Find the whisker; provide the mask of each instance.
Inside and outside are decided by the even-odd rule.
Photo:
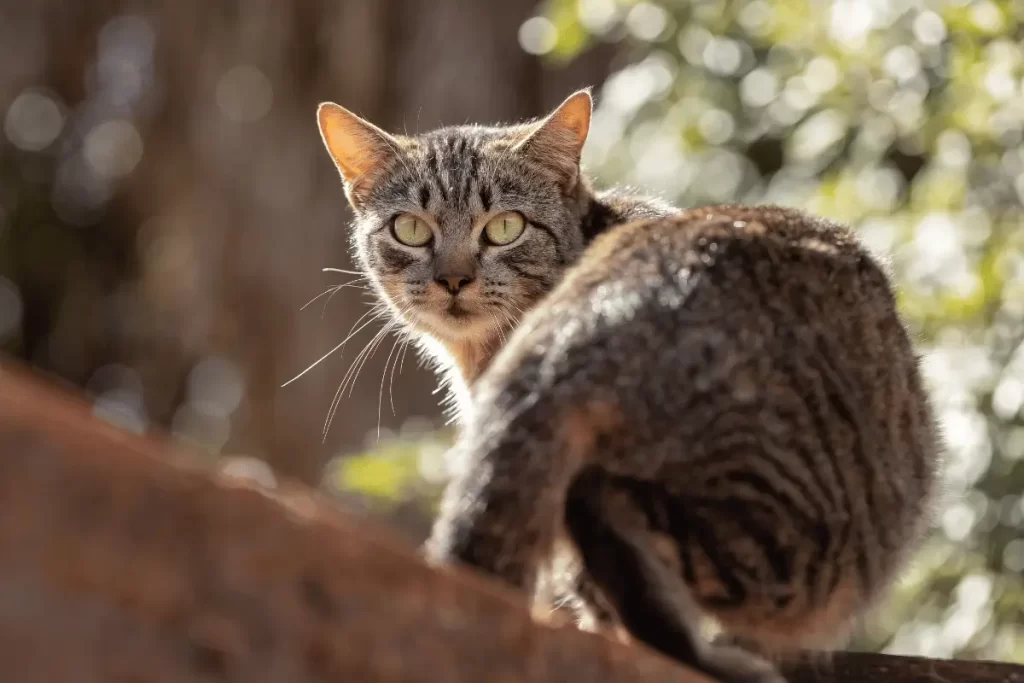
[[[334,294],[341,289],[349,287],[360,289],[366,289],[366,286],[358,285],[354,282],[345,283],[334,285],[314,297],[305,304],[298,310],[305,310],[310,305],[322,297],[329,294],[333,297]]]
[[[330,293],[334,292],[340,285],[336,285],[330,287],[324,291],[317,295],[311,299],[298,310],[302,311],[303,310],[320,298]]]
[[[354,380],[362,366],[360,362],[369,356],[369,351],[398,323],[397,319],[386,323],[382,329],[378,331],[368,344],[362,349],[350,366],[336,392],[328,413],[323,430],[324,441],[335,416],[345,389],[351,380],[351,386],[354,386]]]
[[[381,329],[371,342],[359,363],[359,365],[349,383],[348,390],[348,397],[351,398],[353,394],[356,381],[366,363],[375,353],[377,349],[386,337],[397,325],[397,320]]]
[[[342,341],[297,375],[283,384],[281,388],[286,387],[309,372],[311,370],[344,346],[356,334],[377,319],[383,312],[377,311],[377,315],[373,318],[354,331],[351,331]],[[364,318],[376,312],[372,309],[359,318],[353,326],[358,325]]]
[[[390,321],[374,334],[374,336],[364,346],[350,365],[345,375],[342,379],[343,392],[348,387],[350,379],[354,382],[354,376],[361,367],[361,363],[364,357],[366,357],[373,345],[387,333],[394,322]]]
[[[355,383],[365,364],[374,353],[388,333],[398,326],[406,313],[410,310],[411,305],[399,311],[397,315],[391,314],[383,304],[379,304],[383,313],[394,317],[385,324],[363,348],[353,361],[341,382],[329,409],[323,432],[325,439],[344,393],[347,387],[351,398]]]
[[[381,379],[378,398],[378,415],[377,436],[378,442],[380,438],[380,434],[382,418],[382,405],[384,384],[388,374],[388,368],[391,363],[392,358],[398,346],[403,340],[401,336],[397,336],[386,360]],[[395,361],[397,365],[397,357]],[[393,402],[392,407],[393,410]]]
[[[322,268],[322,272],[331,272],[352,275],[363,276],[361,277],[366,278],[369,276],[365,273],[360,271],[355,271],[343,269],[328,267]]]
[[[500,311],[506,322],[506,330],[504,335],[505,339],[504,343],[507,345],[508,341],[508,336],[515,328],[517,323],[513,318],[506,310],[500,309]]]
[[[506,341],[502,327],[502,326],[499,320],[491,311],[487,311],[488,314],[492,321],[495,330],[498,334],[499,340],[503,348],[506,343]]]
[[[334,412],[338,403],[343,387],[344,386],[340,384],[335,392],[331,402],[322,432],[322,442],[326,442],[327,435],[334,416]]]
[[[344,389],[344,377],[336,391],[329,407],[322,434],[325,442],[326,437]],[[370,311],[377,310],[378,314],[369,322],[372,322],[380,318],[382,312],[382,305],[380,303]]]
[[[399,368],[399,374],[400,376],[404,368],[404,361],[405,357],[409,344],[412,340],[412,336],[409,336],[405,345],[402,351],[401,361],[401,365]]]
[[[389,384],[389,401],[393,416],[397,414],[394,405],[393,386],[395,374],[395,368],[399,366],[400,362],[404,367],[404,359],[407,348],[411,338],[408,334],[405,334],[402,339],[402,345],[399,352],[399,356],[397,357],[395,362],[392,366]],[[401,374],[401,368],[399,368],[399,374]]]
[[[513,313],[506,311],[506,314],[514,327],[518,327],[521,323],[521,318]],[[525,315],[523,310],[517,306],[514,306],[520,315]]]
[[[326,309],[334,295],[343,288],[348,287],[353,287],[357,289],[361,289],[365,292],[368,288],[366,286],[358,285],[351,283],[346,283],[346,284],[336,287],[330,294],[324,304],[321,313],[321,321],[326,313]]]

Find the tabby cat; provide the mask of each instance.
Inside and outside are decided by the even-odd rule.
[[[474,125],[445,128],[414,137],[391,135],[336,104],[322,103],[318,110],[319,128],[325,145],[340,172],[355,219],[351,238],[357,260],[378,294],[436,364],[451,392],[456,416],[469,407],[469,389],[520,317],[553,287],[591,239],[611,225],[634,219],[668,215],[674,208],[655,199],[616,190],[596,193],[580,169],[580,154],[589,129],[592,106],[589,90],[574,93],[546,118],[518,125],[490,127]]]
[[[830,647],[884,591],[918,541],[929,519],[941,444],[915,356],[884,270],[846,228],[787,208],[718,206],[617,226],[597,238],[559,284],[519,327],[474,387],[474,407],[455,447],[469,466],[449,484],[427,551],[433,563],[461,562],[534,594],[563,551],[576,558],[567,578],[582,620],[621,627],[632,637],[721,681],[765,683],[784,680],[772,663],[804,647]],[[705,642],[698,634],[702,616],[715,619],[730,640],[748,648]]]

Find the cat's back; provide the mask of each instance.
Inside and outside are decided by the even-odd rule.
[[[578,406],[603,406],[594,419],[617,424],[626,451],[639,455],[623,466],[653,472],[675,462],[724,457],[752,440],[776,445],[782,468],[823,467],[815,485],[834,501],[867,496],[897,524],[918,518],[933,488],[939,443],[909,334],[899,315],[892,286],[884,268],[845,227],[790,208],[719,206],[686,211],[676,217],[625,224],[596,239],[575,267],[510,342],[481,387],[481,396],[503,394],[502,405],[531,398],[549,406],[539,419],[558,420],[563,412],[577,420]]]
[[[512,348],[499,365],[510,367],[523,363],[512,356],[546,355],[549,370],[595,364],[595,355],[604,355],[609,368],[625,379],[629,365],[642,377],[669,357],[677,359],[660,375],[667,376],[690,365],[709,366],[714,355],[726,361],[726,355],[792,355],[793,345],[809,345],[834,355],[837,362],[870,364],[871,358],[915,366],[909,339],[897,311],[894,293],[883,267],[845,227],[793,209],[769,206],[717,206],[684,211],[673,217],[622,224],[597,238],[510,344]],[[866,366],[860,369],[884,373],[884,367]],[[630,344],[646,353],[628,353]],[[551,343],[538,342],[548,336]]]
[[[770,206],[717,206],[688,210],[668,218],[633,222],[616,228],[596,239],[550,301],[553,308],[585,298],[603,298],[614,290],[634,293],[632,300],[643,303],[645,311],[673,325],[672,317],[662,315],[669,309],[721,314],[721,318],[744,322],[735,315],[740,311],[802,314],[809,321],[812,311],[785,311],[787,305],[810,305],[816,299],[871,306],[861,312],[881,315],[894,312],[895,304],[887,277],[879,264],[844,226],[793,209]],[[669,295],[674,291],[685,295],[685,301]]]

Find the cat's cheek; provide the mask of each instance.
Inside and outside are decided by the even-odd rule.
[[[404,274],[413,269],[424,267],[428,259],[421,253],[424,249],[419,249],[414,252],[409,249],[397,246],[385,240],[380,240],[376,246],[376,255],[374,268],[386,276],[393,276]]]
[[[396,276],[382,276],[380,279],[379,292],[382,296],[393,308],[400,309],[404,307],[406,298],[404,281]]]

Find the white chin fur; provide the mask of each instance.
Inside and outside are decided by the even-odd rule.
[[[459,317],[449,315],[442,311],[431,311],[427,312],[418,312],[417,317],[418,321],[425,331],[447,342],[463,343],[477,341],[481,341],[489,336],[488,332],[493,326],[493,321],[486,315],[476,312]]]

